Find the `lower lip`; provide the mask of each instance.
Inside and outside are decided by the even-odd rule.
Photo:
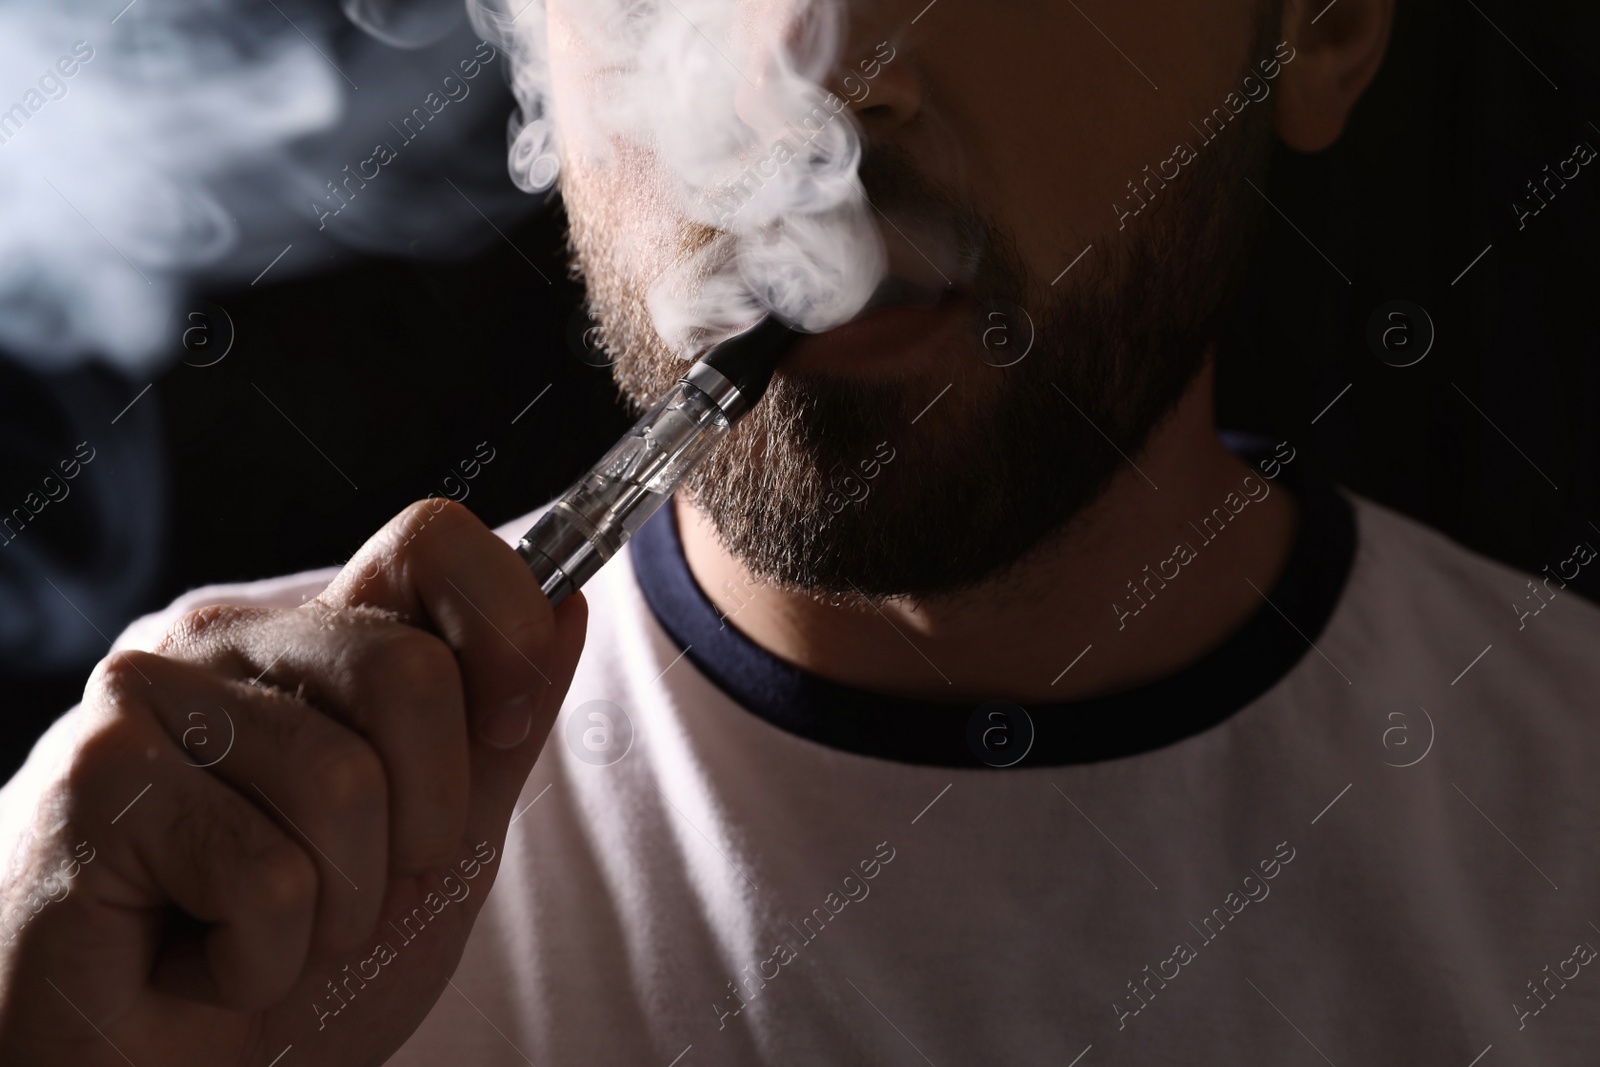
[[[823,370],[833,372],[854,367],[881,370],[898,369],[924,351],[937,337],[962,329],[970,314],[969,301],[954,294],[947,294],[932,309],[900,305],[878,308],[829,331],[804,337],[797,342],[783,360],[781,369],[797,371]]]

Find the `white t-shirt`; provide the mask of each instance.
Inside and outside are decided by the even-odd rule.
[[[1600,971],[1587,971],[1600,940],[1599,609],[1547,581],[1539,614],[1527,578],[1373,503],[1302,477],[1303,529],[1285,577],[1241,634],[1199,664],[1144,691],[1028,712],[1036,737],[1015,766],[983,767],[968,741],[999,721],[1014,755],[1028,727],[959,707],[875,698],[789,669],[725,625],[686,574],[669,507],[588,585],[589,640],[558,723],[523,792],[492,890],[452,983],[392,1064],[405,1065],[992,1064],[1543,1064],[1594,1064],[1600,1056]],[[264,582],[199,589],[128,629],[117,644],[150,648],[174,613],[215,601],[293,607],[318,592],[336,571],[329,569]],[[4,794],[13,822],[26,769]],[[532,515],[500,529],[513,543]]]

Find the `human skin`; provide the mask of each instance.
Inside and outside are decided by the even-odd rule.
[[[696,581],[739,630],[776,656],[825,677],[873,691],[935,699],[1064,700],[1116,691],[1170,674],[1214,648],[1256,611],[1284,565],[1295,532],[1295,506],[1289,493],[1275,493],[1248,511],[1169,592],[1151,602],[1128,640],[1111,605],[1128,598],[1127,584],[1189,537],[1188,520],[1209,513],[1252,472],[1215,435],[1211,358],[1203,371],[1093,505],[1003,577],[948,595],[888,598],[869,606],[782,588],[751,574],[692,498],[675,501],[687,559]],[[1239,88],[1242,73],[1274,54],[1250,55],[1260,10],[1255,2],[1066,5],[1032,2],[999,6],[894,0],[853,19],[845,56],[870,55],[876,42],[893,38],[898,50],[852,110],[867,142],[904,148],[932,173],[968,188],[1012,238],[1029,274],[1041,290],[1080,254],[1106,257],[1147,219],[1133,218],[1122,231],[1112,202],[1131,202],[1126,183],[1198,136],[1190,125]],[[1278,65],[1269,99],[1275,135],[1294,151],[1317,152],[1337,140],[1352,106],[1381,64],[1392,18],[1392,0],[1341,0],[1332,6],[1288,0],[1274,41],[1287,41],[1293,60]],[[564,183],[576,234],[591,228],[599,239],[578,252],[640,289],[665,270],[681,245],[671,198],[660,194],[647,160],[604,167],[575,151],[563,157]],[[953,410],[981,398],[991,369],[973,358],[957,315],[929,331],[913,309],[897,309],[893,329],[876,331],[868,344],[838,344],[828,335],[806,341],[777,371],[910,382],[925,397]],[[928,280],[928,263],[905,236],[884,233],[893,270]],[[578,64],[555,57],[555,99],[582,91]],[[938,433],[938,415],[903,433]],[[1060,671],[1089,644],[1095,648],[1064,677]]]
[[[370,539],[321,595],[296,610],[208,607],[182,616],[153,652],[116,651],[96,667],[86,688],[76,744],[47,784],[29,833],[9,855],[0,904],[10,916],[81,841],[92,850],[63,897],[40,910],[0,951],[0,1063],[94,1067],[131,1063],[260,1065],[292,1045],[297,1064],[381,1064],[419,1024],[445,987],[494,878],[512,807],[559,710],[582,646],[587,610],[580,594],[554,612],[521,557],[459,504],[435,498],[409,507]],[[345,966],[379,974],[335,1016],[320,1019],[314,1004],[337,1006],[325,983],[346,978]],[[234,741],[223,758],[186,742],[197,720],[220,742],[225,704]],[[383,928],[420,905],[434,915],[409,944]],[[393,962],[363,966],[380,940],[400,946]],[[163,926],[174,906],[198,921],[176,930]]]
[[[581,595],[553,612],[516,554],[458,505],[429,503],[411,507],[366,544],[319,599],[297,610],[207,609],[184,617],[153,654],[116,652],[98,666],[85,693],[80,732],[8,863],[0,904],[24,899],[83,840],[96,848],[65,897],[43,908],[0,954],[0,1062],[57,1065],[268,1063],[292,1042],[296,1064],[380,1063],[411,1034],[443,991],[498,865],[485,863],[466,902],[451,906],[325,1029],[310,1007],[344,965],[365,957],[377,923],[408,910],[485,843],[498,851],[518,792],[544,742],[577,663],[586,617]],[[1136,683],[1212,646],[1250,612],[1281,566],[1294,520],[1285,494],[1274,494],[1188,578],[1184,596],[1155,602],[1139,640],[1116,643],[1051,686],[1049,675],[1099,633],[1082,609],[1170,550],[1170,529],[1216,503],[1249,472],[1214,441],[1210,374],[1204,371],[1150,440],[1079,523],[1011,580],[946,602],[884,602],[877,611],[830,607],[803,596],[761,588],[734,621],[774,653],[823,674],[880,691],[946,696],[1064,697]],[[1176,129],[1223,98],[1246,61],[1254,9],[1241,2],[1196,9],[1175,0],[1080,4],[1105,36],[1069,5],[982,6],[943,0],[923,14],[856,114],[867,134],[931,153],[916,120],[926,93],[935,89],[976,184],[987,187],[1033,274],[1049,279],[1088,243],[1112,239],[1110,202],[1144,165],[1168,156]],[[1298,53],[1275,82],[1275,129],[1291,148],[1313,152],[1331,143],[1381,59],[1392,10],[1388,0],[1340,0],[1323,14],[1293,0],[1285,5],[1282,35]],[[960,404],[967,367],[940,344],[892,351],[865,366],[821,338],[798,357],[828,372],[955,381],[945,403]],[[672,253],[666,202],[630,185],[610,197],[613,222],[641,235],[641,282]],[[221,702],[237,709],[237,749],[208,769],[180,745],[191,714]],[[741,569],[691,509],[682,512],[690,568],[713,596]],[[923,6],[894,2],[853,26],[852,43],[876,42]],[[199,941],[162,925],[174,905],[207,924]],[[553,34],[556,99],[582,89],[560,78],[571,42]],[[1106,37],[1117,42],[1161,88],[1136,73]]]

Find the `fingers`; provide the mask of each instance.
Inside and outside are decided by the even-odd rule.
[[[202,772],[221,778],[304,848],[316,869],[318,885],[313,949],[341,953],[360,944],[377,923],[389,870],[389,791],[384,761],[364,737],[284,692],[231,681],[177,659],[129,651],[127,664],[148,682],[139,696],[181,751],[180,758]],[[465,805],[463,796],[457,811],[441,812],[454,848],[458,848]]]
[[[292,612],[208,607],[185,617],[156,651],[211,666],[236,678],[255,678],[296,692],[366,737],[387,771],[390,817],[389,862],[397,872],[414,873],[449,861],[470,820],[469,837],[498,840],[515,797],[548,734],[582,650],[587,614],[582,598],[574,596],[557,617],[522,559],[463,507],[437,498],[408,507],[363,547],[320,597]]]
[[[319,604],[313,611],[265,611],[242,608],[201,608],[179,619],[156,650],[164,656],[178,657],[239,680],[258,681],[294,693],[364,737],[379,759],[387,784],[389,861],[399,873],[417,873],[448,861],[459,847],[467,809],[467,723],[457,659],[443,641],[370,608],[331,609]]]
[[[498,748],[516,747],[530,735],[535,714],[552,700],[559,705],[558,682],[564,690],[565,680],[554,678],[545,663],[555,631],[554,612],[528,567],[512,549],[461,505],[435,498],[410,506],[369,540],[317,600],[335,609],[367,605],[394,611],[437,632],[460,660],[469,720],[479,740]]]
[[[76,908],[92,902],[115,909],[148,912],[170,901],[205,926],[190,941],[193,950],[146,961],[159,982],[188,996],[247,1011],[281,1000],[303,969],[309,947],[317,899],[318,872],[306,853],[263,813],[215,777],[186,764],[154,715],[146,699],[152,688],[128,657],[114,654],[96,671],[85,698],[91,724],[74,754],[65,779],[67,816],[77,832],[96,842],[97,859],[82,870]]]

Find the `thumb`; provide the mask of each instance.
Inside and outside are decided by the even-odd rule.
[[[570,596],[555,612],[523,558],[459,503],[435,498],[409,506],[370,539],[317,599],[325,609],[379,608],[438,634],[456,654],[465,693],[470,745],[469,832],[498,840],[512,805],[544,742],[569,687],[584,641],[588,610],[582,595]]]
[[[520,746],[531,733],[532,718],[559,701],[554,677],[543,665],[555,635],[554,611],[524,560],[466,508],[452,501],[434,498],[409,506],[368,541],[306,610],[376,608],[438,635],[452,649],[460,669],[468,721],[474,738],[508,748]],[[570,666],[561,684],[562,694],[570,677]]]

